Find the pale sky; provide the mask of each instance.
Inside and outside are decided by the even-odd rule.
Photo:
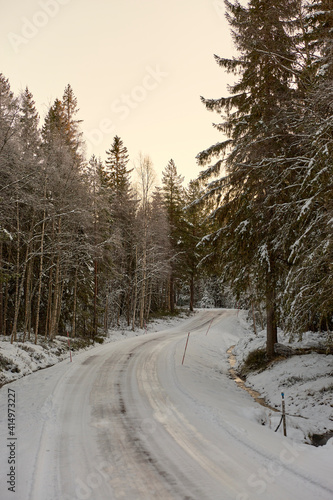
[[[224,138],[211,125],[220,120],[217,114],[208,112],[200,100],[200,94],[209,99],[227,96],[227,83],[233,83],[233,76],[225,73],[216,63],[213,56],[231,57],[233,50],[229,27],[224,17],[223,0],[12,0],[0,0],[1,65],[0,70],[9,80],[15,95],[27,86],[32,93],[42,120],[55,98],[61,98],[66,84],[71,85],[78,100],[79,113],[88,148],[87,156],[94,154],[104,160],[115,135],[119,135],[128,149],[131,161],[136,161],[140,152],[149,155],[159,178],[168,161],[173,158],[180,173],[185,176],[186,182],[196,177],[200,170],[194,158],[200,151]]]

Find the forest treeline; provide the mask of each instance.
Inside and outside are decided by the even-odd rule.
[[[332,247],[333,43],[333,7],[330,1],[277,0],[274,4],[265,0],[252,0],[247,4],[224,1],[237,55],[231,59],[215,56],[218,65],[236,78],[226,98],[202,99],[207,109],[222,115],[223,121],[214,125],[221,133],[221,141],[198,154],[197,160],[202,169],[198,177],[185,187],[173,159],[164,168],[161,184],[158,188],[150,156],[142,155],[133,163],[121,138],[115,135],[104,160],[93,156],[87,160],[78,116],[77,100],[69,84],[61,98],[54,101],[41,126],[33,97],[28,88],[19,96],[14,95],[5,76],[0,77],[0,333],[16,338],[18,330],[26,337],[42,335],[52,339],[58,332],[94,337],[121,321],[143,328],[152,313],[175,310],[176,305],[224,306],[232,298],[245,305],[267,325],[267,353],[273,357],[278,325],[293,333],[314,330],[332,330],[333,298]]]
[[[33,97],[28,88],[16,98],[5,75],[0,75],[0,150],[1,172],[0,203],[0,331],[15,341],[18,330],[26,338],[37,340],[39,335],[52,339],[55,335],[68,333],[92,338],[125,320],[128,326],[144,328],[152,313],[168,311],[173,314],[176,302],[186,304],[193,310],[194,302],[194,282],[197,277],[197,265],[201,257],[197,244],[204,234],[203,207],[185,207],[198,198],[199,186],[197,181],[190,182],[188,187],[183,187],[183,179],[172,159],[164,168],[161,188],[156,187],[157,181],[150,157],[141,154],[131,167],[127,149],[120,137],[115,136],[104,161],[93,156],[87,161],[84,154],[85,146],[77,117],[77,100],[70,85],[65,88],[62,98],[56,100],[50,108],[41,128]]]

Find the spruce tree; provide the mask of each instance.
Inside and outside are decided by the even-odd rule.
[[[127,148],[123,144],[123,142],[119,136],[115,136],[110,149],[106,153],[108,156],[105,162],[106,167],[105,170],[105,179],[108,185],[117,196],[128,193],[130,189],[130,172],[133,170],[128,170],[127,166],[129,159]]]
[[[149,243],[149,263],[150,289],[149,310],[156,311],[167,310],[169,301],[166,301],[166,293],[168,288],[169,278],[171,270],[170,263],[171,253],[170,238],[169,240],[170,230],[167,212],[164,203],[162,194],[160,189],[156,188],[152,196],[150,203],[150,215],[148,231]]]
[[[209,148],[198,155],[199,164],[206,165],[212,158],[217,157],[217,161],[202,173],[201,178],[206,181],[219,174],[224,165],[227,173],[207,186],[206,198],[215,200],[216,206],[213,216],[220,226],[211,238],[218,247],[224,262],[224,274],[238,296],[256,285],[255,295],[258,300],[265,298],[267,319],[267,355],[272,358],[277,337],[276,298],[277,286],[283,271],[281,267],[284,257],[284,250],[278,241],[274,207],[282,190],[276,188],[276,183],[287,183],[291,181],[284,176],[293,141],[292,132],[288,125],[288,115],[294,95],[293,82],[295,57],[293,40],[289,31],[289,21],[293,15],[294,3],[286,0],[271,2],[264,0],[251,0],[247,8],[236,2],[225,1],[227,16],[239,57],[227,59],[215,56],[217,63],[227,71],[239,76],[239,80],[229,88],[231,96],[220,99],[202,99],[208,109],[225,113],[225,122],[215,126],[227,135],[226,140]]]
[[[206,217],[208,214],[202,204],[198,203],[197,200],[200,199],[202,193],[199,180],[191,180],[185,191],[185,202],[186,204],[183,215],[183,245],[184,257],[182,260],[185,264],[183,272],[189,291],[189,307],[192,312],[194,310],[196,286],[201,274],[199,268],[199,264],[205,255],[205,247],[199,243],[206,234],[208,227]]]
[[[184,178],[177,172],[177,168],[172,158],[162,173],[162,193],[166,209],[168,216],[168,220],[170,228],[170,241],[172,256],[171,268],[169,280],[169,308],[171,312],[174,312],[175,304],[175,283],[180,276],[181,272],[181,264],[183,248],[183,231],[182,224],[184,201],[184,191],[182,186]]]
[[[297,171],[292,208],[293,220],[289,228],[293,237],[289,259],[291,266],[284,295],[286,313],[285,326],[292,332],[301,334],[308,329],[321,329],[328,330],[332,328],[333,300],[332,296],[333,278],[332,262],[333,258],[333,229],[332,225],[333,215],[333,168],[332,164],[333,142],[333,94],[332,90],[333,80],[333,9],[332,2],[324,0],[309,3],[306,19],[306,38],[311,51],[311,80],[306,79],[307,73],[302,75],[305,91],[303,104],[304,108],[302,115],[295,118],[295,128],[298,132],[302,156],[297,162]]]
[[[76,252],[82,254],[80,247],[73,245],[73,241],[78,241],[78,234],[85,231],[85,227],[89,225],[89,214],[87,204],[87,189],[82,175],[78,167],[78,159],[73,150],[68,129],[68,120],[63,103],[57,98],[46,116],[44,125],[42,129],[42,148],[45,171],[47,178],[46,191],[50,200],[48,208],[49,231],[48,235],[49,275],[48,279],[49,285],[48,302],[47,307],[48,311],[48,325],[44,325],[51,339],[57,332],[59,327],[63,327],[65,319],[72,312],[67,310],[67,304],[63,298],[65,292],[63,282],[67,279],[67,290],[73,287],[73,275],[69,276],[72,270],[72,263],[76,263]],[[91,327],[89,333],[93,335],[97,332]],[[65,307],[64,314],[61,313]]]
[[[14,97],[14,95],[11,90],[9,80],[0,72],[0,154],[3,154],[4,150],[6,146],[12,139],[17,131],[16,127],[19,110],[19,106],[18,99]]]
[[[113,307],[116,312],[117,323],[121,315],[126,315],[128,324],[130,321],[132,288],[131,283],[134,270],[135,252],[135,239],[133,233],[133,228],[135,220],[135,215],[136,203],[131,185],[130,174],[132,170],[127,167],[129,160],[128,152],[120,137],[115,136],[110,149],[106,152],[108,156],[104,166],[100,169],[101,180],[101,184],[108,195],[109,201],[108,211],[109,221],[109,240],[111,248],[110,253],[113,264],[110,278],[112,283],[112,299]]]
[[[39,128],[39,115],[36,109],[35,103],[32,95],[27,86],[21,97],[20,110],[20,135],[24,151],[26,154],[29,151],[35,155],[37,154],[41,144],[41,138]]]
[[[42,130],[43,145],[44,151],[48,150],[51,151],[53,147],[56,148],[58,147],[64,151],[66,149],[68,150],[69,145],[69,141],[67,137],[66,118],[64,110],[62,103],[59,99],[56,99],[53,104],[50,108],[45,118],[44,123]]]
[[[80,124],[83,121],[76,119],[76,114],[80,111],[77,107],[77,99],[71,86],[68,84],[65,89],[62,99],[62,104],[64,116],[64,121],[66,130],[66,134],[68,142],[73,154],[73,155],[78,167],[82,163],[83,159],[81,150],[82,146],[82,136],[83,134],[80,130]]]
[[[17,98],[15,98],[13,93],[11,90],[9,80],[0,72],[0,159],[1,163],[0,178],[0,182],[1,196],[0,201],[3,200],[6,193],[5,188],[17,179],[17,165],[19,151],[18,144],[18,138],[19,132],[18,127],[20,106]]]

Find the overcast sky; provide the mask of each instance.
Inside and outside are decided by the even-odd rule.
[[[87,154],[101,156],[103,161],[115,135],[119,135],[128,149],[131,160],[136,160],[140,151],[151,156],[158,177],[172,157],[179,171],[188,180],[195,178],[200,170],[194,157],[202,150],[219,141],[222,137],[210,124],[220,121],[218,115],[208,112],[200,100],[200,94],[207,98],[227,96],[227,83],[233,83],[233,77],[219,68],[214,59],[214,54],[229,58],[233,51],[229,27],[225,19],[222,0],[15,0],[0,0],[1,65],[0,70],[8,79],[15,94],[28,86],[33,95],[42,120],[54,99],[61,98],[66,85],[70,83],[78,100],[79,114],[87,142]]]

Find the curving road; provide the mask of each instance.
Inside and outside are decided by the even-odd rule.
[[[333,486],[330,474],[331,464],[326,451],[295,443],[263,427],[250,416],[264,411],[229,378],[226,350],[243,334],[235,312],[231,310],[209,310],[200,312],[173,329],[104,345],[74,357],[73,363],[65,362],[11,384],[16,389],[20,416],[18,443],[19,468],[17,492],[3,497],[24,500],[111,500],[115,499],[138,500],[162,499],[203,500],[250,500],[254,499],[287,500],[333,499]],[[184,366],[181,362],[188,331],[191,332]]]

